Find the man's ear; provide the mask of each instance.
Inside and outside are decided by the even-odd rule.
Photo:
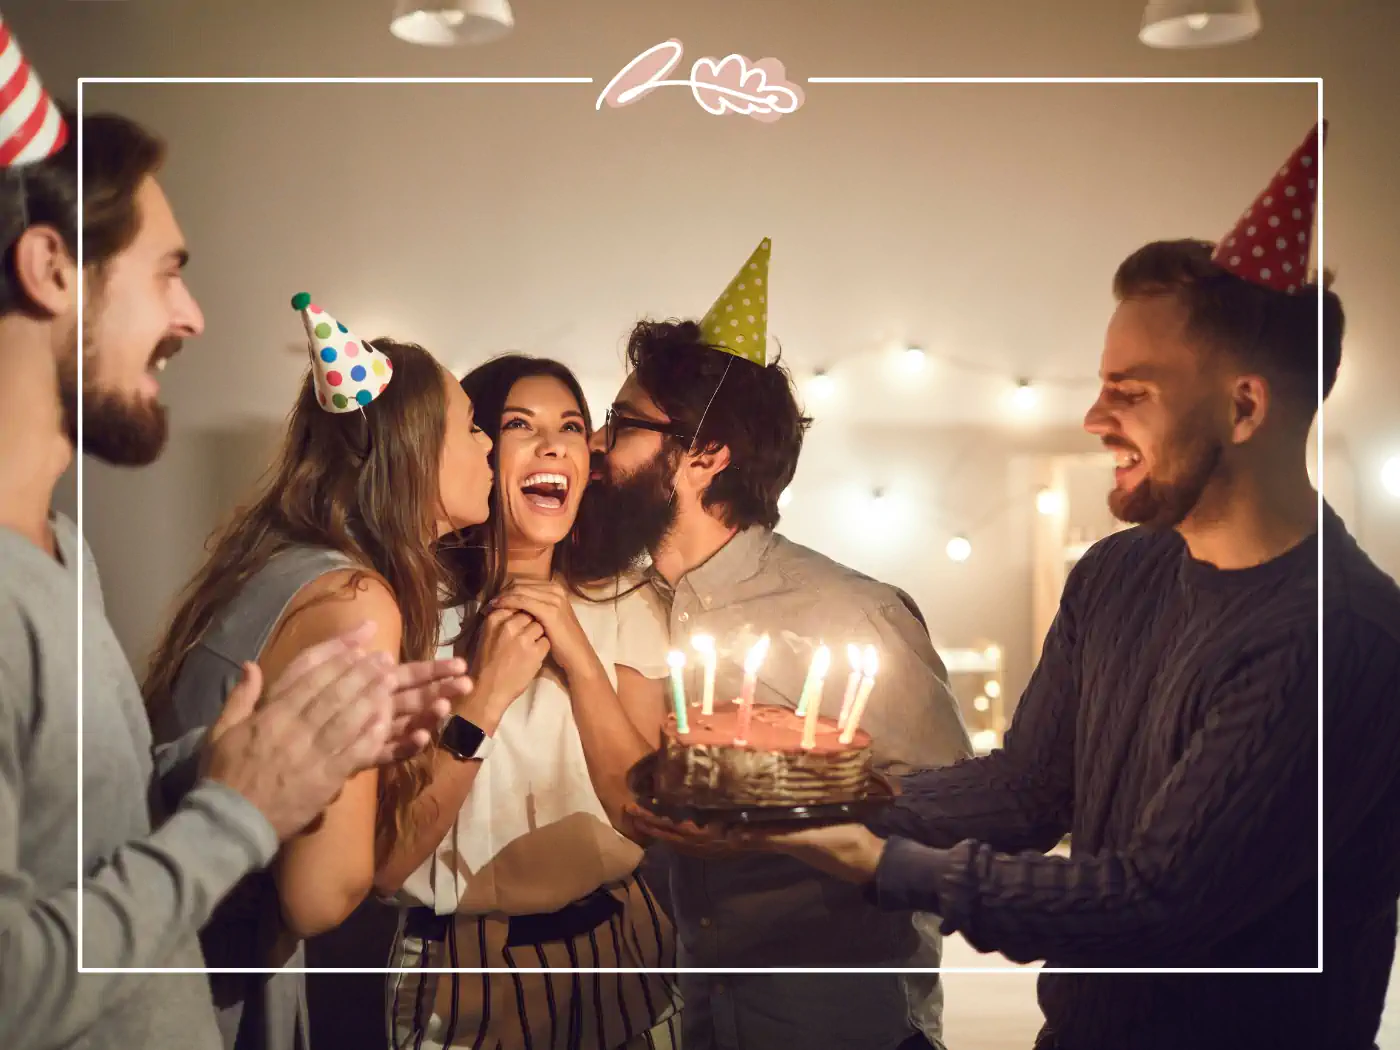
[[[51,316],[63,316],[76,308],[78,274],[76,265],[57,229],[46,225],[37,225],[25,229],[16,242],[14,249],[14,267],[17,283],[27,299],[39,310]]]
[[[718,446],[693,453],[687,452],[681,459],[675,482],[678,491],[689,492],[698,498],[703,496],[713,479],[730,464],[730,454],[727,446]]]
[[[689,469],[696,473],[697,490],[702,491],[716,475],[728,467],[730,463],[730,452],[727,446],[722,445],[712,448],[704,449],[690,456],[688,460]]]
[[[1232,436],[1235,444],[1241,444],[1250,439],[1263,424],[1271,409],[1272,393],[1266,380],[1259,375],[1242,375],[1236,379],[1231,390],[1232,400]]]

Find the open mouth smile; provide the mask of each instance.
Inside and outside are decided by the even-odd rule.
[[[1141,454],[1131,449],[1119,447],[1113,450],[1116,462],[1114,474],[1115,484],[1120,488],[1132,488],[1145,476],[1146,471]]]
[[[535,472],[526,476],[519,485],[527,503],[536,511],[547,514],[563,513],[571,484],[569,478],[565,474],[548,472]]]

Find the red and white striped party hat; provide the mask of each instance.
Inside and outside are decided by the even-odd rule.
[[[1212,261],[1243,279],[1288,294],[1295,294],[1307,281],[1317,197],[1317,165],[1327,133],[1327,122],[1315,126],[1216,248]]]
[[[0,168],[19,168],[45,159],[62,149],[68,139],[68,128],[57,106],[26,59],[8,26],[0,17]]]

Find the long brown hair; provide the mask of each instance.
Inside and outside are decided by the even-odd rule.
[[[583,416],[585,429],[591,433],[591,417],[585,394],[576,376],[565,364],[551,359],[509,352],[490,359],[464,376],[459,384],[473,402],[477,424],[492,439],[493,447],[489,459],[495,475],[490,501],[490,516],[486,522],[460,531],[454,538],[443,540],[444,560],[451,570],[460,593],[477,604],[476,614],[466,617],[457,644],[457,651],[470,654],[483,619],[482,612],[487,602],[500,593],[507,579],[508,548],[507,521],[502,481],[496,460],[504,409],[512,389],[519,381],[530,378],[553,378],[562,384],[573,396]],[[571,535],[555,547],[551,569],[575,593],[588,600],[601,600],[594,595],[583,593],[583,588],[602,582],[591,576],[575,555],[575,536]]]
[[[393,378],[383,393],[361,411],[338,414],[321,409],[309,370],[289,419],[285,441],[252,503],[238,509],[208,542],[209,557],[180,597],[177,611],[152,657],[143,690],[154,720],[170,706],[173,685],[185,660],[220,613],[248,581],[282,551],[295,546],[327,547],[347,555],[360,569],[349,585],[356,588],[369,573],[381,577],[395,597],[402,619],[401,660],[428,660],[435,652],[443,590],[450,582],[436,555],[436,525],[439,515],[439,470],[447,420],[445,372],[422,346],[379,338],[372,344],[393,362]],[[379,829],[398,828],[412,799],[426,782],[426,765],[419,760],[385,768],[381,780]]]

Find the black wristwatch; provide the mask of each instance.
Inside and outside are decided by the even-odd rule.
[[[489,754],[495,742],[480,727],[459,715],[453,714],[443,729],[439,741],[441,747],[460,760],[483,759]]]

